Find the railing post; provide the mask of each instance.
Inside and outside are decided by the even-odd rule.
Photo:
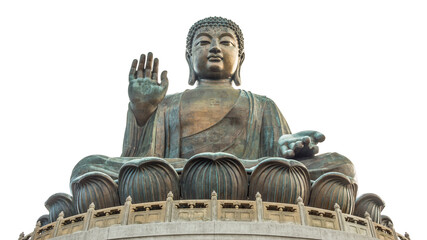
[[[165,221],[166,222],[171,222],[172,220],[173,203],[173,194],[171,190],[167,195],[166,204]]]
[[[65,212],[61,211],[58,216],[57,220],[56,221],[54,232],[53,238],[54,236],[55,238],[58,234],[59,229],[62,221],[64,217],[64,213]]]
[[[337,218],[340,228],[341,231],[347,231],[346,223],[343,215],[342,212],[338,203],[335,203],[334,208],[337,215]]]
[[[95,209],[95,205],[93,202],[89,205],[89,209],[87,211],[86,215],[84,219],[84,224],[83,231],[87,231],[89,229],[91,218],[92,220],[94,209]]]
[[[367,212],[364,213],[366,221],[367,219],[369,230],[370,228],[371,237],[378,238],[378,237],[375,230],[372,220],[369,213]]]
[[[126,201],[124,205],[123,212],[123,216],[122,223],[120,224],[124,225],[127,225],[128,223],[130,213],[131,203],[132,205],[132,200],[131,196],[128,196],[126,199]]]
[[[211,195],[211,207],[212,221],[216,221],[217,220],[218,208],[217,203],[218,205],[217,200],[217,194],[214,190]]]
[[[308,225],[307,220],[307,216],[305,208],[303,201],[304,200],[300,197],[298,197],[297,202],[298,207],[300,214],[301,221],[301,225],[306,226]]]
[[[38,232],[41,226],[41,222],[39,220],[36,224],[36,225],[32,234],[31,235],[31,240],[35,240]]]
[[[263,204],[262,200],[261,195],[258,191],[256,194],[256,202],[257,216],[257,220],[258,222],[262,222],[263,220],[263,218],[264,214],[263,216],[264,211]]]

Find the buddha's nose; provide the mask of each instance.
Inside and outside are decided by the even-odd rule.
[[[221,52],[221,51],[216,41],[213,41],[211,45],[211,47],[209,51],[210,53],[214,53],[215,54]]]

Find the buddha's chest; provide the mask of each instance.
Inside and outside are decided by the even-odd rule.
[[[184,92],[181,101],[180,111],[181,135],[183,137],[189,136],[204,130],[214,125],[226,116],[235,105],[239,95],[239,91],[234,89],[230,90],[195,89]]]

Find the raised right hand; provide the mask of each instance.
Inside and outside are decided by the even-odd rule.
[[[158,69],[159,61],[156,57],[153,64],[153,54],[150,52],[146,58],[145,54],[142,54],[138,66],[138,60],[134,59],[132,63],[129,75],[129,83],[128,92],[130,101],[130,105],[139,125],[143,125],[150,116],[156,109],[158,105],[164,98],[167,92],[168,84],[167,71],[163,71],[161,74],[161,82],[158,84]]]

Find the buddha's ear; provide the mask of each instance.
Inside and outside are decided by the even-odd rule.
[[[191,58],[190,54],[186,51],[186,58],[189,68],[189,77],[188,82],[190,86],[194,85],[197,79],[196,80],[196,75],[192,65]]]
[[[235,85],[238,86],[240,86],[241,85],[240,70],[242,64],[245,58],[245,53],[243,52],[240,57],[238,65],[235,73],[232,79],[233,80]]]

